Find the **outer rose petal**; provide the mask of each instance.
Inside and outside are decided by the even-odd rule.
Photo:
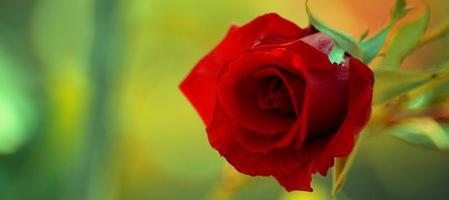
[[[329,144],[325,149],[328,154],[339,157],[346,156],[352,151],[355,137],[359,134],[370,118],[373,91],[374,77],[373,72],[365,65],[360,61],[356,59],[350,59],[350,65],[349,92],[349,100],[348,113],[340,129],[334,136]]]
[[[326,133],[330,134],[337,129],[344,118],[345,114],[347,98],[348,70],[348,66],[340,66],[336,64],[331,64],[328,59],[327,55],[321,52],[315,48],[301,41],[298,41],[285,47],[289,50],[299,53],[308,68],[309,74],[307,81],[307,88],[309,93],[305,95],[310,98],[310,105],[303,105],[309,108],[309,123],[308,136],[313,137],[319,136],[318,133]]]
[[[282,43],[300,38],[312,33],[309,29],[302,29],[293,23],[283,18],[276,14],[266,14],[255,19],[249,23],[241,27],[233,26],[225,37],[218,46],[214,49],[199,62],[190,73],[186,79],[181,83],[180,88],[199,113],[204,123],[209,124],[216,101],[216,83],[220,77],[220,73],[227,67],[227,63],[259,44],[271,44]]]
[[[300,123],[296,122],[293,126],[290,131],[284,134],[277,135],[273,136],[269,136],[255,133],[256,132],[250,131],[245,129],[236,133],[236,141],[244,148],[248,151],[254,153],[261,153],[266,154],[273,150],[283,148],[289,146],[292,142],[293,139],[297,138],[297,136],[300,131],[299,127]]]
[[[318,157],[312,164],[312,169],[313,173],[319,172],[322,176],[326,176],[328,172],[328,169],[332,167],[334,164],[334,157],[328,157],[320,156],[322,157]]]
[[[347,115],[339,130],[334,134],[316,141],[305,143],[299,154],[300,157],[305,159],[312,163],[313,171],[317,171],[324,175],[326,174],[329,168],[333,166],[333,159],[336,157],[341,157],[349,155],[353,149],[356,136],[357,136],[368,121],[371,113],[372,94],[374,77],[372,71],[365,65],[356,59],[350,59],[349,62],[350,69],[349,78],[349,83]]]
[[[219,74],[222,69],[226,64],[222,61],[217,59],[215,55],[216,49],[221,49],[228,37],[229,38],[234,36],[238,28],[237,26],[232,26],[228,32],[225,38],[215,49],[200,60],[190,73],[180,85],[181,90],[195,108],[201,117],[204,123],[208,123],[212,115],[216,100],[216,84],[219,78]]]
[[[313,191],[310,185],[311,185],[312,175],[312,170],[310,164],[306,163],[302,163],[299,167],[293,170],[286,174],[275,176],[275,177],[280,184],[288,191],[300,190],[303,191]]]

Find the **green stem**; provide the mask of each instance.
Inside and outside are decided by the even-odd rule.
[[[90,112],[88,128],[88,135],[86,138],[86,146],[84,154],[85,161],[82,174],[79,181],[83,185],[80,187],[87,187],[82,191],[86,191],[85,199],[93,199],[97,200],[118,198],[114,192],[116,192],[115,185],[118,182],[114,180],[116,178],[110,170],[114,170],[113,157],[110,152],[113,152],[115,135],[111,127],[111,121],[112,117],[108,108],[110,104],[109,98],[114,89],[110,87],[116,78],[115,71],[120,63],[117,59],[117,53],[120,48],[117,39],[118,28],[117,17],[118,4],[117,0],[95,0],[95,31],[90,62],[90,75],[92,89],[91,96]]]

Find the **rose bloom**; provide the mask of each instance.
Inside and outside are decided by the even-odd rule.
[[[311,27],[302,29],[293,23],[282,18],[276,14],[266,14],[241,27],[232,26],[222,42],[201,60],[180,85],[181,90],[197,110],[206,125],[209,142],[229,163],[242,173],[254,176],[273,176],[289,191],[295,190],[312,191],[310,184],[312,174],[319,172],[324,176],[333,165],[335,157],[347,156],[353,149],[356,137],[367,122],[370,117],[373,88],[373,73],[367,66],[357,59],[347,54],[343,65],[331,64],[328,58],[328,54],[334,45],[333,39]]]

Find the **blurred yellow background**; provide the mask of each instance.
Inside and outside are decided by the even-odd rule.
[[[330,192],[330,178],[315,177],[315,194],[297,193],[287,194],[272,178],[250,178],[237,175],[208,144],[204,126],[192,107],[176,87],[199,59],[218,43],[232,23],[244,24],[262,13],[276,12],[304,27],[307,23],[303,0],[179,0],[173,1],[151,0],[0,0],[0,200],[42,199],[93,200],[125,200],[206,199],[222,192],[221,199],[227,197],[242,200],[316,200],[327,199]],[[342,199],[449,199],[449,156],[443,153],[417,148],[387,136],[379,136],[365,140],[344,188]],[[313,0],[310,5],[315,14],[331,25],[359,37],[367,28],[375,32],[387,23],[394,0],[365,1],[355,0]],[[449,44],[449,36],[422,49],[406,61],[405,68],[423,68],[446,58]],[[448,19],[449,0],[429,0],[432,10],[431,28]],[[419,0],[410,2],[414,7],[423,8]],[[417,16],[421,10],[417,9],[410,16]]]

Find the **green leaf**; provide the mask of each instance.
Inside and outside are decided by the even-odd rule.
[[[397,21],[404,17],[409,11],[413,9],[414,8],[406,8],[407,4],[406,0],[396,0],[395,8],[394,9],[392,13],[392,21]]]
[[[369,29],[367,29],[360,37],[359,41],[362,42],[368,37],[369,33]]]
[[[402,62],[419,43],[426,30],[429,23],[430,17],[430,10],[428,6],[426,11],[417,19],[400,27],[397,32],[394,36],[391,45],[389,45],[385,53],[385,56],[379,66],[392,69],[399,68]]]
[[[329,36],[334,39],[335,42],[339,48],[343,49],[351,55],[360,59],[365,63],[371,62],[379,52],[384,44],[387,37],[391,31],[396,22],[405,16],[410,10],[406,8],[406,0],[397,0],[395,7],[392,12],[391,20],[387,27],[382,30],[371,38],[361,44],[355,38],[348,34],[334,29],[330,27],[320,20],[313,15],[308,6],[308,0],[306,2],[306,9],[310,23],[313,26],[318,30]],[[368,35],[368,31],[361,36],[360,42],[364,40]],[[336,59],[335,55],[328,58],[332,59]]]
[[[400,95],[418,87],[421,86],[435,78],[435,73],[430,71],[406,71],[396,70],[382,69],[374,70],[375,78],[376,82],[374,88],[374,104],[379,104],[389,100]]]
[[[339,157],[335,158],[335,161],[333,175],[333,182],[332,197],[335,199],[338,192],[343,186],[350,168],[351,168],[355,156],[357,152],[357,151],[360,141],[361,138],[356,138],[356,144],[351,154],[345,157]]]
[[[335,41],[336,45],[343,49],[350,54],[355,57],[360,58],[362,57],[362,53],[357,40],[355,38],[348,34],[334,29],[324,23],[313,15],[309,7],[308,6],[308,0],[306,2],[306,9],[308,16],[310,24],[316,28],[316,29],[325,34],[329,36]]]
[[[413,144],[422,145],[429,148],[436,149],[444,151],[449,151],[449,132],[445,131],[441,125],[433,119],[428,117],[423,118],[414,118],[408,119],[402,122],[387,131],[390,133],[390,134],[408,142]]]
[[[371,62],[376,56],[384,45],[388,35],[389,35],[394,25],[407,14],[410,9],[406,9],[406,1],[404,0],[397,0],[396,3],[394,10],[393,8],[391,19],[389,24],[375,35],[373,37],[366,41],[361,44],[361,48],[363,53],[363,60],[366,64],[367,63]]]
[[[334,46],[329,54],[329,59],[332,64],[343,64],[345,60],[344,59],[345,50],[341,48],[337,46]]]

